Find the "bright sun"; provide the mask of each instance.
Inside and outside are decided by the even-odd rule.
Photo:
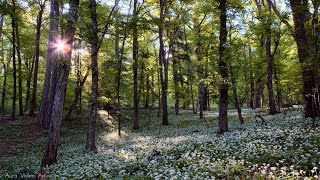
[[[67,53],[71,51],[71,46],[68,44],[63,40],[59,40],[55,43],[54,47],[55,46],[57,52],[62,53]]]

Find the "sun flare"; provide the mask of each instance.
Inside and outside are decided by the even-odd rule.
[[[59,53],[67,53],[71,51],[71,47],[70,44],[66,43],[66,41],[62,39],[60,39],[55,42],[57,43],[54,43],[54,47],[56,52]]]

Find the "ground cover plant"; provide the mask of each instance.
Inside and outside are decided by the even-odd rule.
[[[245,125],[240,125],[235,112],[230,111],[230,131],[223,134],[217,134],[217,113],[213,111],[205,112],[205,119],[200,119],[190,111],[184,109],[178,117],[170,111],[170,126],[162,126],[160,118],[155,116],[146,109],[140,113],[142,126],[140,130],[132,130],[132,119],[126,119],[123,124],[122,137],[118,137],[116,127],[116,121],[108,116],[106,111],[100,111],[98,129],[97,152],[88,152],[84,150],[85,134],[85,122],[82,117],[75,118],[68,122],[63,122],[62,136],[58,158],[58,164],[46,168],[45,172],[52,179],[188,179],[262,179],[269,178],[292,179],[296,178],[315,179],[319,178],[320,156],[320,129],[311,127],[311,120],[304,119],[300,111],[293,111],[272,116],[263,115],[268,124],[263,124],[261,120],[255,118],[254,114],[261,114],[259,111],[246,110],[244,116],[246,121]],[[9,175],[17,174],[24,169],[29,169],[35,172],[39,171],[41,157],[46,139],[41,136],[28,144],[16,149],[13,156],[2,158],[0,162],[0,176],[5,177]],[[10,131],[18,131],[26,125],[32,123],[32,120],[18,120],[11,125]],[[131,111],[125,111],[125,118],[131,117]],[[26,137],[22,133],[19,137]]]

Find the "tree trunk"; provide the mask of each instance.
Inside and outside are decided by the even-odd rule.
[[[36,106],[37,100],[36,101],[37,95],[37,89],[38,71],[40,50],[40,46],[41,28],[43,12],[43,9],[44,11],[46,1],[42,1],[44,2],[40,5],[40,10],[37,17],[36,36],[35,53],[35,57],[34,70],[33,79],[32,94],[30,104],[30,108],[29,115],[33,116],[35,113]],[[52,60],[51,59],[47,57],[47,66],[50,66],[51,62],[50,63],[48,62]],[[47,76],[47,70],[49,74],[49,70],[46,69],[46,78]],[[49,34],[49,36],[49,41],[52,40],[52,36],[51,39]],[[54,24],[53,22],[50,21],[50,25],[51,27],[51,23]],[[48,53],[47,56],[51,56],[48,51]],[[51,67],[45,67],[48,68],[50,69],[51,72]],[[45,84],[47,83],[49,82],[45,82]]]
[[[202,119],[203,119],[204,101],[204,92],[203,75],[202,61],[201,50],[201,25],[200,23],[197,27],[198,31],[197,32],[197,51],[196,49],[198,64],[198,76],[199,80],[198,89],[198,95],[199,113],[199,118]]]
[[[49,97],[51,81],[51,77],[53,66],[54,59],[56,58],[56,54],[54,54],[54,47],[52,47],[52,43],[54,43],[58,32],[58,26],[59,8],[58,1],[56,0],[51,0],[50,3],[50,24],[49,29],[48,44],[48,48],[46,60],[46,68],[44,84],[42,94],[40,108],[37,118],[37,122],[38,126],[46,128],[48,127],[49,122],[46,121],[47,114],[49,102]]]
[[[188,60],[187,58],[188,76],[188,91],[189,93],[187,94],[191,94],[192,107],[193,113],[194,114],[196,114],[197,113],[195,107],[194,102],[193,89],[192,85],[193,86],[192,76],[191,67],[191,59],[189,55],[189,49],[187,39],[186,33],[186,29],[184,25],[184,32],[185,46],[185,50]]]
[[[267,70],[268,74],[267,79],[268,95],[269,113],[270,115],[276,114],[276,109],[274,97],[273,88],[273,81],[272,83],[273,77],[272,79],[273,71],[273,60],[274,58],[272,53],[271,52],[271,23],[269,22],[266,28],[266,57],[268,66]],[[268,10],[270,14],[271,12],[271,6],[272,5],[268,4]]]
[[[79,0],[70,0],[69,7],[70,5],[69,11],[69,15],[70,19],[68,19],[67,23],[65,37],[65,42],[66,50],[61,50],[64,52],[57,52],[61,54],[59,59],[58,57],[57,68],[58,72],[56,89],[53,102],[52,111],[49,127],[48,134],[48,140],[44,156],[42,160],[42,166],[49,166],[57,162],[57,154],[60,135],[62,117],[63,115],[64,99],[65,101],[66,90],[68,82],[68,78],[70,69],[71,56],[72,50],[71,48],[73,44],[75,31],[75,24],[78,18],[78,14]]]
[[[162,120],[162,124],[164,125],[168,125],[168,113],[167,100],[168,80],[168,61],[165,56],[164,42],[163,39],[163,31],[165,14],[166,0],[160,0],[160,20],[158,29],[159,33],[159,42],[160,46],[159,51],[159,57],[161,64],[160,63],[161,68],[163,66],[163,80],[161,84],[162,86],[162,97],[161,101],[163,113]],[[161,71],[162,73],[162,68]]]
[[[219,38],[220,42],[219,51],[219,72],[221,76],[222,79],[220,83],[219,92],[219,127],[218,132],[221,133],[228,131],[228,121],[227,117],[228,99],[228,85],[227,81],[228,77],[227,66],[226,60],[225,47],[227,36],[227,32],[226,23],[227,19],[226,6],[226,0],[220,0],[220,7],[219,5],[220,11],[220,34]]]
[[[3,117],[5,114],[5,100],[6,94],[7,78],[7,71],[5,65],[4,68],[5,66],[4,70],[5,68],[4,75],[3,79],[4,77],[2,89],[1,99],[1,103],[0,112]]]
[[[303,90],[303,94],[305,106],[305,118],[313,118],[316,114],[313,107],[312,92],[314,85],[314,80],[312,67],[310,67],[311,55],[312,55],[310,51],[311,49],[305,25],[309,20],[308,1],[304,1],[302,2],[294,0],[290,0],[290,4],[293,16],[294,25],[295,33],[295,39],[298,49],[298,55],[302,68]]]
[[[132,32],[133,30],[133,61],[134,59],[133,68],[133,73],[134,91],[134,97],[133,101],[134,109],[134,117],[133,115],[134,126],[133,128],[137,130],[138,128],[139,130],[138,111],[139,106],[138,89],[138,41],[137,22],[138,18],[137,5],[137,0],[134,0],[134,4],[133,15],[134,22]]]
[[[96,121],[98,109],[98,101],[97,103],[98,95],[98,62],[97,64],[98,58],[98,53],[99,49],[98,44],[98,27],[97,20],[96,5],[96,1],[94,0],[90,0],[90,8],[92,24],[91,23],[92,28],[91,51],[91,57],[92,79],[92,87],[91,98],[90,103],[91,101],[91,107],[89,120],[87,130],[87,134],[86,149],[90,151],[94,151],[96,150],[95,137]]]
[[[22,62],[20,48],[20,41],[19,28],[17,24],[15,24],[16,26],[16,40],[17,42],[16,49],[18,57],[18,94],[19,110],[19,115],[23,115],[24,114],[23,109],[23,104],[22,87]]]
[[[146,84],[146,96],[145,103],[144,107],[147,108],[149,108],[149,101],[150,87],[150,81],[149,77],[150,71],[147,72],[146,81],[147,81]]]
[[[28,61],[26,64],[26,66],[28,70],[28,76],[26,85],[27,89],[26,94],[26,99],[24,108],[24,112],[27,112],[29,108],[30,95],[31,87],[31,83],[33,71],[34,68],[35,56],[33,56],[33,57],[30,65]],[[31,68],[28,67],[31,65]]]
[[[15,18],[13,17],[11,17],[12,23],[12,52],[13,70],[13,87],[12,104],[12,109],[11,116],[13,120],[15,119],[16,109],[16,53],[16,46],[15,48],[16,39],[15,26],[16,28],[15,22]],[[14,9],[14,15],[15,13],[15,0],[12,0],[13,5]]]

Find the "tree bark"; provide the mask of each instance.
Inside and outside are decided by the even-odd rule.
[[[220,34],[219,38],[220,42],[219,49],[219,72],[220,74],[222,79],[220,83],[219,90],[219,127],[218,132],[221,133],[228,131],[228,121],[227,117],[228,99],[228,85],[227,80],[228,76],[226,59],[225,48],[227,36],[227,32],[226,23],[227,19],[226,6],[226,0],[220,0],[220,7],[219,5],[220,11]]]
[[[16,24],[15,23],[16,27],[16,48],[18,59],[18,94],[19,110],[19,114],[20,116],[24,114],[23,107],[23,103],[22,86],[22,62],[20,48],[20,37],[19,26]]]
[[[311,48],[310,44],[305,25],[309,21],[308,1],[302,1],[302,2],[294,0],[290,0],[290,4],[293,16],[295,35],[295,39],[298,49],[298,54],[299,60],[302,66],[303,91],[303,95],[305,103],[305,118],[313,118],[316,114],[313,107],[312,92],[314,85],[314,77],[313,68],[309,66],[311,59],[311,51],[310,53]]]
[[[15,118],[16,110],[16,77],[16,49],[15,45],[16,41],[16,34],[15,30],[16,24],[15,19],[12,14],[11,18],[12,22],[12,52],[13,70],[13,87],[12,104],[12,108],[11,117],[14,121]],[[12,0],[13,8],[13,12],[15,15],[15,0]]]
[[[276,114],[276,109],[274,97],[273,88],[273,81],[272,83],[273,77],[272,79],[273,73],[273,65],[274,57],[271,51],[271,35],[272,37],[271,30],[271,22],[269,22],[268,18],[266,18],[267,22],[266,29],[266,57],[268,66],[267,70],[268,74],[267,79],[268,95],[269,113],[270,115]],[[268,4],[268,10],[270,14],[271,12],[271,6],[272,5]]]
[[[40,10],[37,17],[36,34],[35,54],[35,60],[34,67],[32,93],[30,104],[30,108],[29,115],[33,116],[35,113],[36,106],[37,100],[36,101],[37,95],[37,87],[38,75],[38,71],[40,50],[40,46],[41,28],[42,23],[43,9],[44,11],[46,1],[44,0],[42,4],[40,6]],[[49,55],[49,51],[47,55],[47,56]],[[47,60],[47,63],[49,66],[48,62]],[[51,21],[50,24],[51,26]],[[49,40],[50,42],[50,37]],[[49,68],[51,69],[50,66]],[[47,76],[47,71],[46,74]],[[47,58],[48,61],[48,57]],[[50,59],[49,61],[51,61]]]
[[[65,42],[66,50],[62,50],[60,57],[58,60],[57,67],[58,72],[56,89],[53,101],[52,112],[49,126],[48,135],[48,140],[46,148],[45,153],[42,160],[42,166],[49,166],[57,162],[57,154],[60,135],[62,117],[63,115],[63,111],[64,103],[68,81],[68,79],[70,68],[71,57],[73,41],[74,41],[74,36],[76,29],[75,25],[78,18],[78,14],[79,0],[70,0],[69,5],[70,6],[69,11],[69,18],[67,22],[66,30],[65,35]]]
[[[31,82],[33,73],[35,58],[35,56],[33,56],[31,63],[29,62],[24,63],[26,64],[26,68],[28,69],[28,75],[26,85],[27,89],[26,93],[26,97],[24,109],[24,112],[27,112],[29,110],[30,100],[31,86]],[[30,68],[28,67],[31,66]]]
[[[51,82],[51,76],[53,67],[52,66],[53,62],[56,57],[54,53],[54,49],[53,44],[55,41],[55,39],[58,34],[58,26],[59,8],[58,1],[56,0],[50,0],[50,22],[49,29],[48,44],[48,48],[46,60],[46,67],[44,84],[42,94],[40,108],[37,118],[37,122],[38,126],[46,128],[48,127],[49,122],[46,120],[49,102],[49,97]]]
[[[138,89],[138,41],[137,22],[138,18],[137,3],[138,3],[137,0],[134,0],[134,4],[133,15],[134,22],[132,32],[133,30],[133,61],[134,59],[133,68],[133,73],[134,91],[134,97],[133,101],[134,109],[134,117],[133,115],[134,126],[133,128],[137,130],[138,128],[139,130],[138,111],[139,106]]]
[[[202,119],[203,119],[204,102],[204,92],[203,75],[202,61],[201,50],[201,22],[197,27],[197,47],[196,54],[197,52],[198,68],[198,76],[199,80],[198,89],[198,94],[199,112],[199,118]]]
[[[162,119],[162,124],[164,125],[168,125],[168,113],[167,100],[168,80],[168,61],[165,56],[164,42],[163,39],[163,31],[165,14],[166,0],[160,0],[160,17],[158,29],[159,33],[159,42],[160,46],[159,51],[159,59],[161,63],[160,66],[163,67],[163,77],[161,85],[162,85],[162,89],[161,87],[162,93],[162,97],[161,101],[163,114]],[[161,71],[162,73],[162,68]]]
[[[92,23],[91,24],[92,31],[91,44],[91,59],[92,77],[92,81],[91,104],[90,115],[87,130],[87,134],[86,149],[90,151],[95,151],[96,149],[95,138],[96,120],[98,109],[98,101],[97,103],[98,95],[98,65],[97,60],[98,62],[98,53],[99,49],[98,44],[98,27],[97,20],[96,5],[96,1],[94,0],[90,0],[90,10]]]
[[[194,114],[196,114],[197,113],[195,107],[194,103],[193,86],[191,64],[191,59],[189,55],[189,49],[187,39],[186,33],[186,29],[184,25],[184,31],[185,47],[185,51],[188,59],[187,60],[188,76],[188,91],[189,93],[187,94],[191,94],[192,107],[193,113]]]

